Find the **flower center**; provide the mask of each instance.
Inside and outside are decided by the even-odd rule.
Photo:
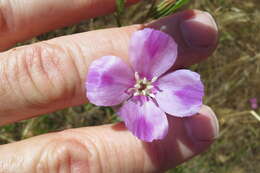
[[[152,80],[148,80],[146,77],[142,78],[141,79],[138,73],[139,72],[135,72],[135,77],[136,83],[133,88],[130,88],[131,91],[135,91],[133,92],[133,96],[139,96],[139,95],[152,97],[153,98],[155,97],[154,92],[155,94],[155,90],[153,84],[157,79],[157,77],[153,77]]]

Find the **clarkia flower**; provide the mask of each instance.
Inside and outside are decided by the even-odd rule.
[[[172,37],[163,32],[156,30],[147,28],[133,33],[130,43],[129,54],[129,65],[120,58],[115,56],[105,56],[92,62],[89,68],[86,84],[87,96],[88,100],[92,103],[99,106],[112,106],[121,105],[117,113],[123,120],[128,129],[136,136],[143,141],[150,142],[157,139],[162,139],[167,135],[168,129],[168,122],[166,114],[178,117],[184,117],[191,116],[197,113],[201,106],[204,93],[204,88],[200,79],[200,75],[189,70],[177,70],[168,74],[166,73],[173,65],[177,57],[177,45]]]
[[[258,107],[257,98],[252,98],[248,101],[250,101],[251,107],[253,109],[257,109]]]

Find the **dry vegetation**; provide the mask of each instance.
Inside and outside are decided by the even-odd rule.
[[[213,107],[217,114],[221,125],[221,129],[219,138],[209,151],[169,172],[186,173],[208,173],[212,172],[225,173],[257,173],[260,169],[260,120],[256,120],[260,113],[260,109],[252,111],[249,102],[249,98],[256,97],[260,102],[260,0],[250,0],[246,1],[238,0],[201,0],[191,2],[188,7],[209,11],[216,19],[220,29],[221,34],[218,47],[214,54],[206,61],[190,68],[197,71],[201,74],[206,86],[207,96],[205,99],[205,103]],[[0,128],[0,143],[6,143],[15,141],[48,132],[69,128],[115,122],[117,118],[111,109],[96,107],[87,103],[86,105],[67,109],[37,118],[13,124]],[[117,24],[113,15],[103,17],[89,20],[74,26],[54,31],[35,38],[26,43],[30,43],[63,35],[114,26]],[[144,20],[143,15],[144,10],[148,11],[148,1],[143,2],[130,8],[122,18],[122,24],[126,25],[138,22]]]

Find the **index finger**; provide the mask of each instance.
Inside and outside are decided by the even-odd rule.
[[[46,0],[42,1],[36,0],[1,0],[0,3],[0,51],[8,48],[14,44],[29,38],[54,29],[70,25],[71,24],[79,22],[81,20],[95,17],[109,13],[114,11],[115,7],[115,0]],[[127,0],[127,3],[129,4],[140,1],[138,0]]]

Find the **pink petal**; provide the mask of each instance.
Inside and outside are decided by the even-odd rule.
[[[179,117],[184,117],[193,115],[197,113],[202,105],[203,98],[204,94],[204,87],[200,79],[200,75],[196,73],[189,70],[178,70],[174,72],[166,75],[159,79],[157,85],[161,92],[156,93],[156,100],[162,110],[171,115]]]
[[[90,65],[86,83],[87,97],[91,103],[100,106],[112,106],[117,105],[121,103],[130,97],[126,92],[127,89],[134,85],[134,74],[131,68],[126,64],[119,58],[114,56],[105,56],[96,60]]]
[[[146,77],[150,79],[155,76],[158,77],[167,71],[174,63],[176,59],[177,55],[177,45],[172,37],[163,32],[147,28],[146,29],[135,32],[132,37],[130,44],[130,48],[129,52],[130,56],[130,61],[135,71],[139,73],[142,77]]]
[[[146,101],[141,105],[130,100],[131,101],[126,102],[121,108],[118,113],[120,116],[124,121],[128,129],[136,136],[140,139],[147,142],[151,142],[154,140],[159,139],[163,139],[166,135],[168,131],[168,121],[165,113],[158,108],[153,101]]]

